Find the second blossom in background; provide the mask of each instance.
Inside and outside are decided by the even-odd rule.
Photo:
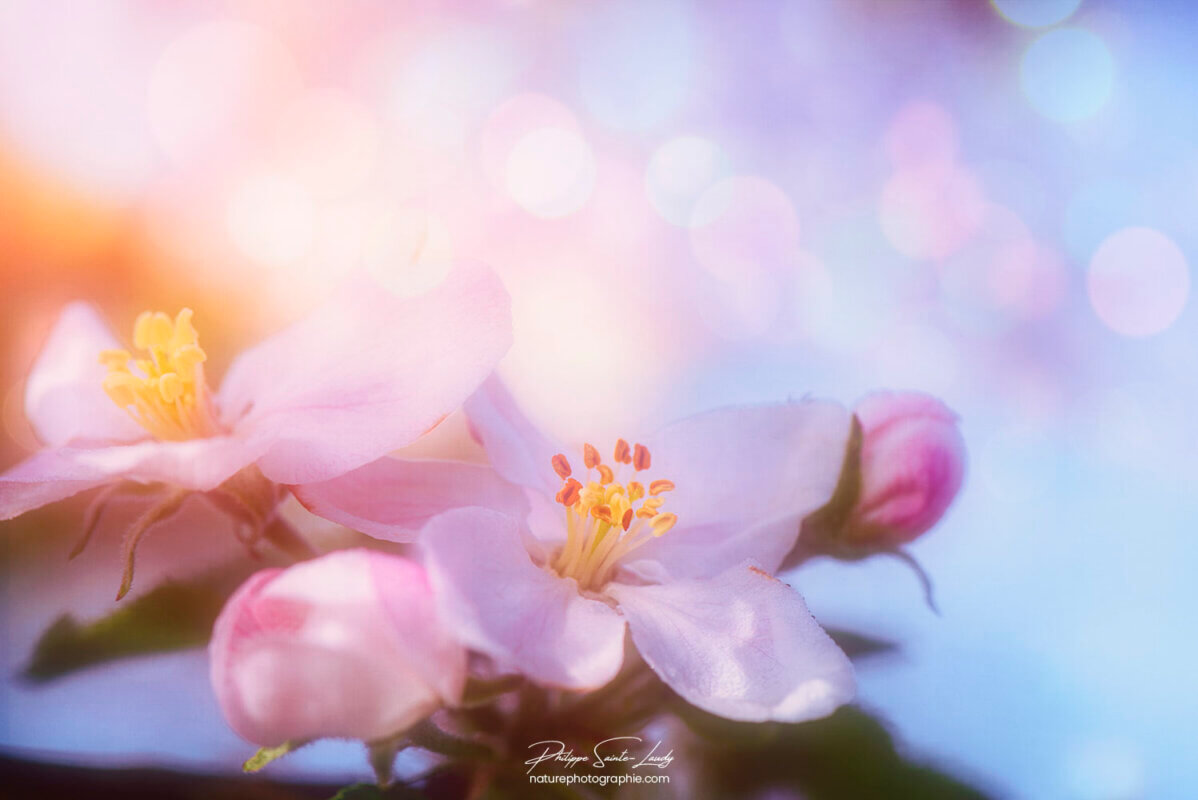
[[[250,742],[268,747],[329,737],[350,738],[372,743],[400,734],[439,708],[460,702],[466,678],[466,653],[440,622],[428,577],[417,563],[391,555],[359,549],[339,551],[283,570],[271,569],[254,574],[229,600],[216,623],[210,646],[211,681],[219,704],[232,729]]]

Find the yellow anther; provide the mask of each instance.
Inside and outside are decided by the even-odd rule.
[[[163,312],[142,312],[134,324],[133,338],[136,348],[144,352],[139,359],[122,350],[109,350],[99,353],[99,360],[109,371],[103,382],[103,388],[113,401],[159,440],[180,440],[207,436],[215,432],[217,426],[209,405],[202,366],[207,354],[199,347],[190,309],[182,309],[173,320]]]
[[[101,352],[99,357],[100,363],[106,367],[111,371],[128,371],[128,363],[132,358],[129,352],[122,350],[106,350]]]
[[[153,348],[167,349],[171,338],[174,332],[174,327],[169,317],[164,312],[151,312],[147,311],[141,313],[135,322],[133,338],[135,347],[142,350],[149,350]]]
[[[172,351],[177,351],[189,345],[196,345],[198,341],[198,335],[192,323],[193,311],[189,308],[184,308],[179,311],[175,319],[171,336],[167,348]]]
[[[600,482],[605,485],[612,483],[614,480],[614,474],[610,467],[603,464],[599,464],[598,469],[600,473]]]
[[[677,523],[677,516],[672,513],[662,513],[653,518],[650,522],[650,526],[654,536],[661,536],[670,530]]]
[[[645,496],[645,488],[640,482],[632,481],[628,485],[629,499],[633,502],[637,501]]]
[[[178,399],[183,396],[185,389],[184,383],[176,373],[167,373],[158,378],[158,387],[159,393],[163,401],[169,404],[173,404]]]

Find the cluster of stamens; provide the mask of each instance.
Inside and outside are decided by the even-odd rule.
[[[197,333],[191,322],[193,311],[184,307],[173,320],[163,312],[142,312],[134,324],[133,343],[136,349],[144,352],[144,357],[135,358],[126,350],[110,350],[100,353],[100,361],[109,371],[103,382],[103,388],[110,398],[156,438],[162,440],[182,440],[207,436],[214,432],[215,424],[204,380],[203,365],[207,354],[199,347]]]
[[[632,551],[671,529],[677,521],[676,515],[660,511],[664,501],[663,493],[673,489],[675,484],[668,480],[652,480],[647,486],[638,480],[619,481],[619,474],[627,464],[638,474],[649,468],[651,461],[649,450],[639,443],[631,447],[625,439],[619,439],[614,450],[615,469],[602,463],[597,449],[588,443],[583,446],[583,458],[587,471],[585,483],[573,478],[570,464],[564,455],[558,454],[551,459],[553,469],[564,482],[555,499],[567,510],[567,543],[551,562],[551,567],[561,576],[574,578],[582,589],[596,590],[608,582],[620,561]]]

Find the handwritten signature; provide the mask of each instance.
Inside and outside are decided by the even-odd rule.
[[[630,769],[637,769],[645,766],[666,769],[674,761],[673,750],[663,754],[657,754],[662,745],[661,741],[657,741],[649,752],[642,756],[630,753],[628,744],[616,744],[631,742],[640,743],[644,741],[641,737],[631,736],[622,736],[609,738],[595,744],[590,755],[576,755],[573,748],[567,749],[564,741],[554,740],[544,740],[529,745],[529,749],[544,747],[543,752],[524,762],[529,768],[526,774],[531,774],[537,766],[547,761],[565,764],[568,769],[573,769],[587,761],[592,768],[601,769],[608,768],[609,764],[631,764]]]

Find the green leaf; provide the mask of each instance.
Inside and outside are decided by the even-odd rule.
[[[837,800],[848,797],[857,800],[900,800],[913,797],[922,800],[983,800],[988,795],[928,765],[911,761],[899,751],[885,725],[857,707],[844,707],[825,719],[799,724],[730,722],[689,706],[679,700],[674,709],[701,738],[693,762],[698,771],[693,784],[703,790],[696,796],[708,800],[745,797],[771,790],[796,790],[808,800]]]
[[[870,636],[847,630],[825,627],[825,631],[849,658],[856,659],[895,651],[899,646],[893,642],[875,638]]]
[[[249,759],[244,763],[242,768],[245,773],[256,773],[272,762],[306,745],[308,741],[293,742],[289,741],[274,747],[262,747]]]
[[[176,651],[205,645],[209,640],[214,622],[226,599],[255,568],[255,564],[245,561],[188,581],[168,581],[145,594],[121,605],[110,614],[89,622],[80,622],[70,615],[60,616],[40,637],[23,675],[28,681],[45,682],[85,668],[121,659],[150,654]]]

